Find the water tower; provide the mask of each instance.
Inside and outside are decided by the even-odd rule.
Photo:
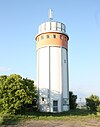
[[[69,86],[68,67],[68,42],[69,38],[66,32],[66,28],[65,24],[62,23],[57,21],[54,21],[53,18],[52,10],[50,8],[49,13],[49,21],[42,23],[39,27],[38,33],[36,36],[37,57],[37,83],[39,99],[38,101],[39,105],[39,110],[43,112],[59,112],[68,111],[69,109]]]

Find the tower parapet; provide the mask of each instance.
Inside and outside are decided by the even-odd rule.
[[[66,27],[63,23],[55,21],[51,21],[43,23],[39,26],[39,34],[47,32],[56,32],[66,34]]]

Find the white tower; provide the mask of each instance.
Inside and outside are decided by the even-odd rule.
[[[37,83],[38,87],[39,103],[39,107],[40,111],[47,112],[59,112],[68,111],[69,109],[69,87],[68,68],[68,42],[69,38],[67,34],[66,33],[66,26],[62,23],[57,21],[53,21],[53,18],[52,11],[50,8],[49,17],[49,21],[41,24],[39,27],[39,31],[37,35],[36,36],[37,54],[37,76],[38,80]]]

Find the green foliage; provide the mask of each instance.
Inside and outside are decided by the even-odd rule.
[[[100,103],[97,107],[97,112],[99,112],[100,114]]]
[[[20,76],[20,75],[13,74],[9,76],[0,76],[0,111],[1,111],[5,113],[15,114],[20,113],[22,109],[24,110],[26,105],[33,104],[34,100],[36,100],[37,96],[37,91],[35,86],[34,85],[34,81],[29,79],[25,79]]]
[[[90,97],[86,98],[86,105],[88,110],[93,111],[97,111],[97,107],[100,105],[100,101],[98,96],[92,94]]]
[[[19,116],[18,115],[11,115],[6,113],[6,114],[0,114],[0,125],[14,125],[14,124],[17,124],[20,121],[20,119],[18,119]],[[21,116],[21,115],[20,115]],[[1,127],[1,126],[0,126]]]
[[[76,109],[77,105],[76,101],[77,99],[77,95],[74,95],[72,91],[70,91],[69,94],[69,101],[70,109]]]
[[[26,114],[22,115],[16,115],[4,114],[0,114],[0,125],[10,125],[8,126],[12,125],[11,127],[17,124],[18,126],[25,126],[23,125],[25,121],[28,121],[29,124],[31,119],[31,121],[34,120],[45,120],[50,122],[50,120],[55,120],[55,121],[59,120],[62,121],[60,120],[66,121],[70,120],[70,122],[75,121],[75,120],[79,122],[80,120],[82,121],[82,125],[83,125],[83,121],[84,119],[86,124],[86,120],[88,121],[87,119],[91,120],[90,119],[94,120],[93,119],[98,117],[96,117],[97,115],[95,114],[91,114],[91,112],[83,109],[74,109],[76,110],[71,110],[67,112],[58,113],[42,112],[29,112],[25,115]],[[75,125],[74,123],[73,127]],[[33,123],[32,125],[34,126]],[[93,124],[93,121],[92,122]],[[21,122],[21,125],[20,124]]]

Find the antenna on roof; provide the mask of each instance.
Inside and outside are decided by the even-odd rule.
[[[53,19],[53,10],[51,8],[49,11],[49,20],[52,21]]]

